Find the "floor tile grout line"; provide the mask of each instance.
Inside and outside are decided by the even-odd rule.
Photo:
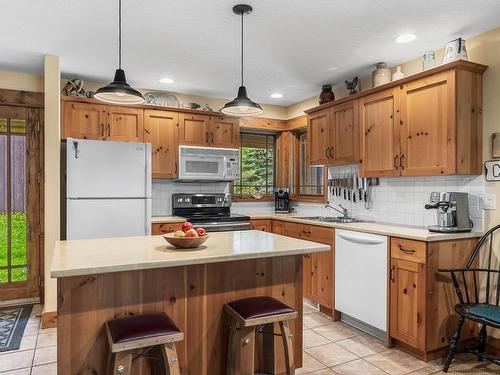
[[[329,368],[335,371],[334,368],[334,367],[343,365],[347,363],[353,362],[360,359],[361,360],[362,360],[370,365],[371,365],[381,371],[385,374],[391,375],[391,374],[384,370],[380,368],[365,360],[363,359],[365,358],[360,358],[355,360],[349,361]],[[402,374],[400,375],[405,375],[403,374]]]

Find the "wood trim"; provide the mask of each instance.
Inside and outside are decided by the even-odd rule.
[[[232,201],[235,202],[270,202],[274,201],[274,196],[272,195],[264,195],[261,199],[257,199],[250,195],[242,195],[234,194],[232,197]]]
[[[298,130],[302,129],[307,128],[307,119],[308,119],[307,115],[302,115],[286,120],[286,130],[290,131],[293,130]]]
[[[42,329],[53,328],[57,328],[57,312],[53,311],[55,312],[46,312],[42,314],[41,323],[41,325]]]
[[[21,106],[25,107],[40,108],[44,108],[44,94],[40,92],[34,92],[18,90],[0,89],[0,104],[5,105]]]
[[[344,102],[359,98],[378,92],[401,85],[414,80],[427,77],[435,74],[454,69],[463,70],[479,73],[481,74],[485,72],[488,66],[468,61],[460,60],[446,64],[397,80],[375,87],[366,90],[356,94],[331,102],[306,110],[304,112],[309,115],[320,110],[334,106]]]

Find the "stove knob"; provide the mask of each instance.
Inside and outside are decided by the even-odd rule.
[[[183,201],[183,199],[179,197],[178,199],[177,197],[177,202],[180,203],[184,202]]]
[[[185,202],[189,203],[190,202],[190,198],[185,198]]]
[[[219,203],[222,202],[222,198],[220,197],[218,198],[217,199],[217,200]]]

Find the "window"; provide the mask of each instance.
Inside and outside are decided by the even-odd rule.
[[[268,134],[249,133],[241,132],[240,160],[240,173],[239,178],[234,184],[234,191],[235,195],[243,196],[254,195],[268,195],[274,193],[275,177],[275,136]]]
[[[325,194],[324,177],[324,166],[309,166],[309,158],[307,138],[307,132],[300,132],[298,139],[298,153],[299,165],[298,188],[298,196],[315,196],[323,198]]]

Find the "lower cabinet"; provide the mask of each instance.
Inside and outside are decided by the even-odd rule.
[[[478,239],[468,239],[426,243],[419,241],[410,240],[392,237],[390,249],[389,312],[389,326],[390,336],[397,347],[427,361],[443,355],[446,351],[456,326],[457,317],[454,311],[454,305],[458,302],[452,282],[449,276],[438,272],[439,268],[458,268],[464,266]],[[474,336],[474,326],[465,324],[461,337],[464,341]]]
[[[170,233],[174,232],[178,230],[181,230],[182,224],[181,222],[177,223],[156,223],[152,224],[152,235],[158,235]]]
[[[252,220],[251,221],[251,228],[254,230],[260,230],[266,232],[272,232],[272,220],[266,219],[254,219]]]

